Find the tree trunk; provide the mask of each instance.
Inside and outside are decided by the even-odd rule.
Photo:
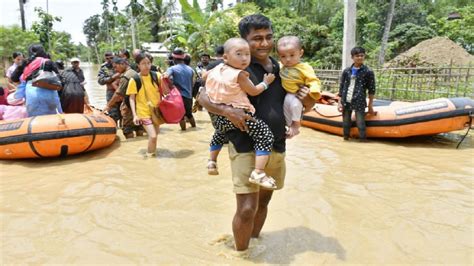
[[[21,17],[22,29],[24,31],[26,31],[25,14],[24,11],[24,5],[23,0],[19,0],[20,10]]]
[[[349,66],[352,64],[351,57],[350,51],[356,44],[356,28],[357,0],[344,0],[344,28],[342,60],[342,68],[340,69],[344,69]]]
[[[98,50],[97,47],[98,44],[97,43],[94,45],[96,57],[97,59],[97,63],[100,64],[101,64],[101,63]]]
[[[135,22],[135,18],[132,12],[132,9],[130,9],[131,21],[130,20],[131,26],[132,48],[135,49],[136,49],[136,35]]]
[[[396,0],[391,0],[387,17],[384,29],[381,46],[380,50],[378,63],[379,67],[383,67],[385,56],[385,52],[388,41],[391,25],[394,14]]]

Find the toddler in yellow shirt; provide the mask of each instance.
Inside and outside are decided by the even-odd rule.
[[[284,89],[288,92],[284,100],[284,113],[286,124],[288,128],[286,133],[287,138],[291,138],[299,134],[300,122],[303,110],[303,106],[301,101],[295,95],[302,86],[307,86],[310,90],[310,96],[316,100],[320,99],[321,85],[321,81],[317,78],[313,69],[309,64],[301,62],[301,58],[304,52],[301,41],[297,36],[286,36],[281,38],[280,38],[277,44],[277,50],[280,60],[280,75]]]

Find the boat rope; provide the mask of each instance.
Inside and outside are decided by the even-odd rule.
[[[317,110],[317,106],[313,108],[314,111],[320,115],[324,117],[326,117],[330,118],[342,116],[342,113],[337,115],[332,115],[330,116],[322,114],[322,113]]]
[[[469,126],[467,130],[465,135],[463,136],[461,140],[456,147],[456,149],[458,149],[460,145],[468,134],[470,130],[472,127],[472,120],[474,116],[474,114],[471,112],[470,111],[469,118]]]

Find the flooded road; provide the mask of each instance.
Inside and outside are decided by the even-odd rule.
[[[122,136],[109,148],[63,159],[0,161],[0,264],[35,263],[80,264],[89,263],[178,264],[311,264],[316,265],[345,264],[419,264],[472,265],[474,252],[473,223],[474,142],[471,133],[456,151],[455,146],[464,132],[404,140],[375,140],[368,143],[344,142],[340,137],[304,128],[299,136],[287,142],[287,179],[284,190],[275,192],[261,238],[252,243],[250,259],[234,257],[229,238],[235,204],[226,147],[219,158],[220,176],[207,176],[206,167],[208,143],[213,131],[207,113],[199,112],[196,117],[197,128],[182,132],[177,125],[164,125],[158,137],[158,158],[142,159],[147,143],[146,136],[126,141]],[[89,96],[93,105],[103,107],[105,100],[105,88],[97,86],[95,69],[84,68]]]

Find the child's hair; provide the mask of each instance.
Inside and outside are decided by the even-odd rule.
[[[285,36],[281,38],[280,38],[277,43],[277,51],[278,49],[278,48],[283,47],[290,45],[296,45],[298,49],[302,49],[302,43],[299,37],[295,36]]]
[[[154,59],[153,56],[150,54],[152,53],[146,52],[145,53],[145,54],[149,59],[152,64]]]
[[[358,54],[365,54],[365,49],[361,47],[355,47],[353,48],[352,48],[351,52],[351,56],[357,55]]]
[[[263,29],[272,29],[272,24],[269,18],[261,14],[253,14],[245,17],[241,19],[238,26],[239,30],[240,36],[245,39],[252,29],[256,30]]]
[[[248,44],[248,43],[245,39],[241,38],[229,38],[224,44],[224,53],[228,53],[232,49],[234,45],[241,44],[249,45]]]
[[[146,54],[142,52],[138,54],[135,58],[135,61],[138,65],[143,59],[147,58],[151,61],[149,57],[150,56],[146,56],[148,55]]]

